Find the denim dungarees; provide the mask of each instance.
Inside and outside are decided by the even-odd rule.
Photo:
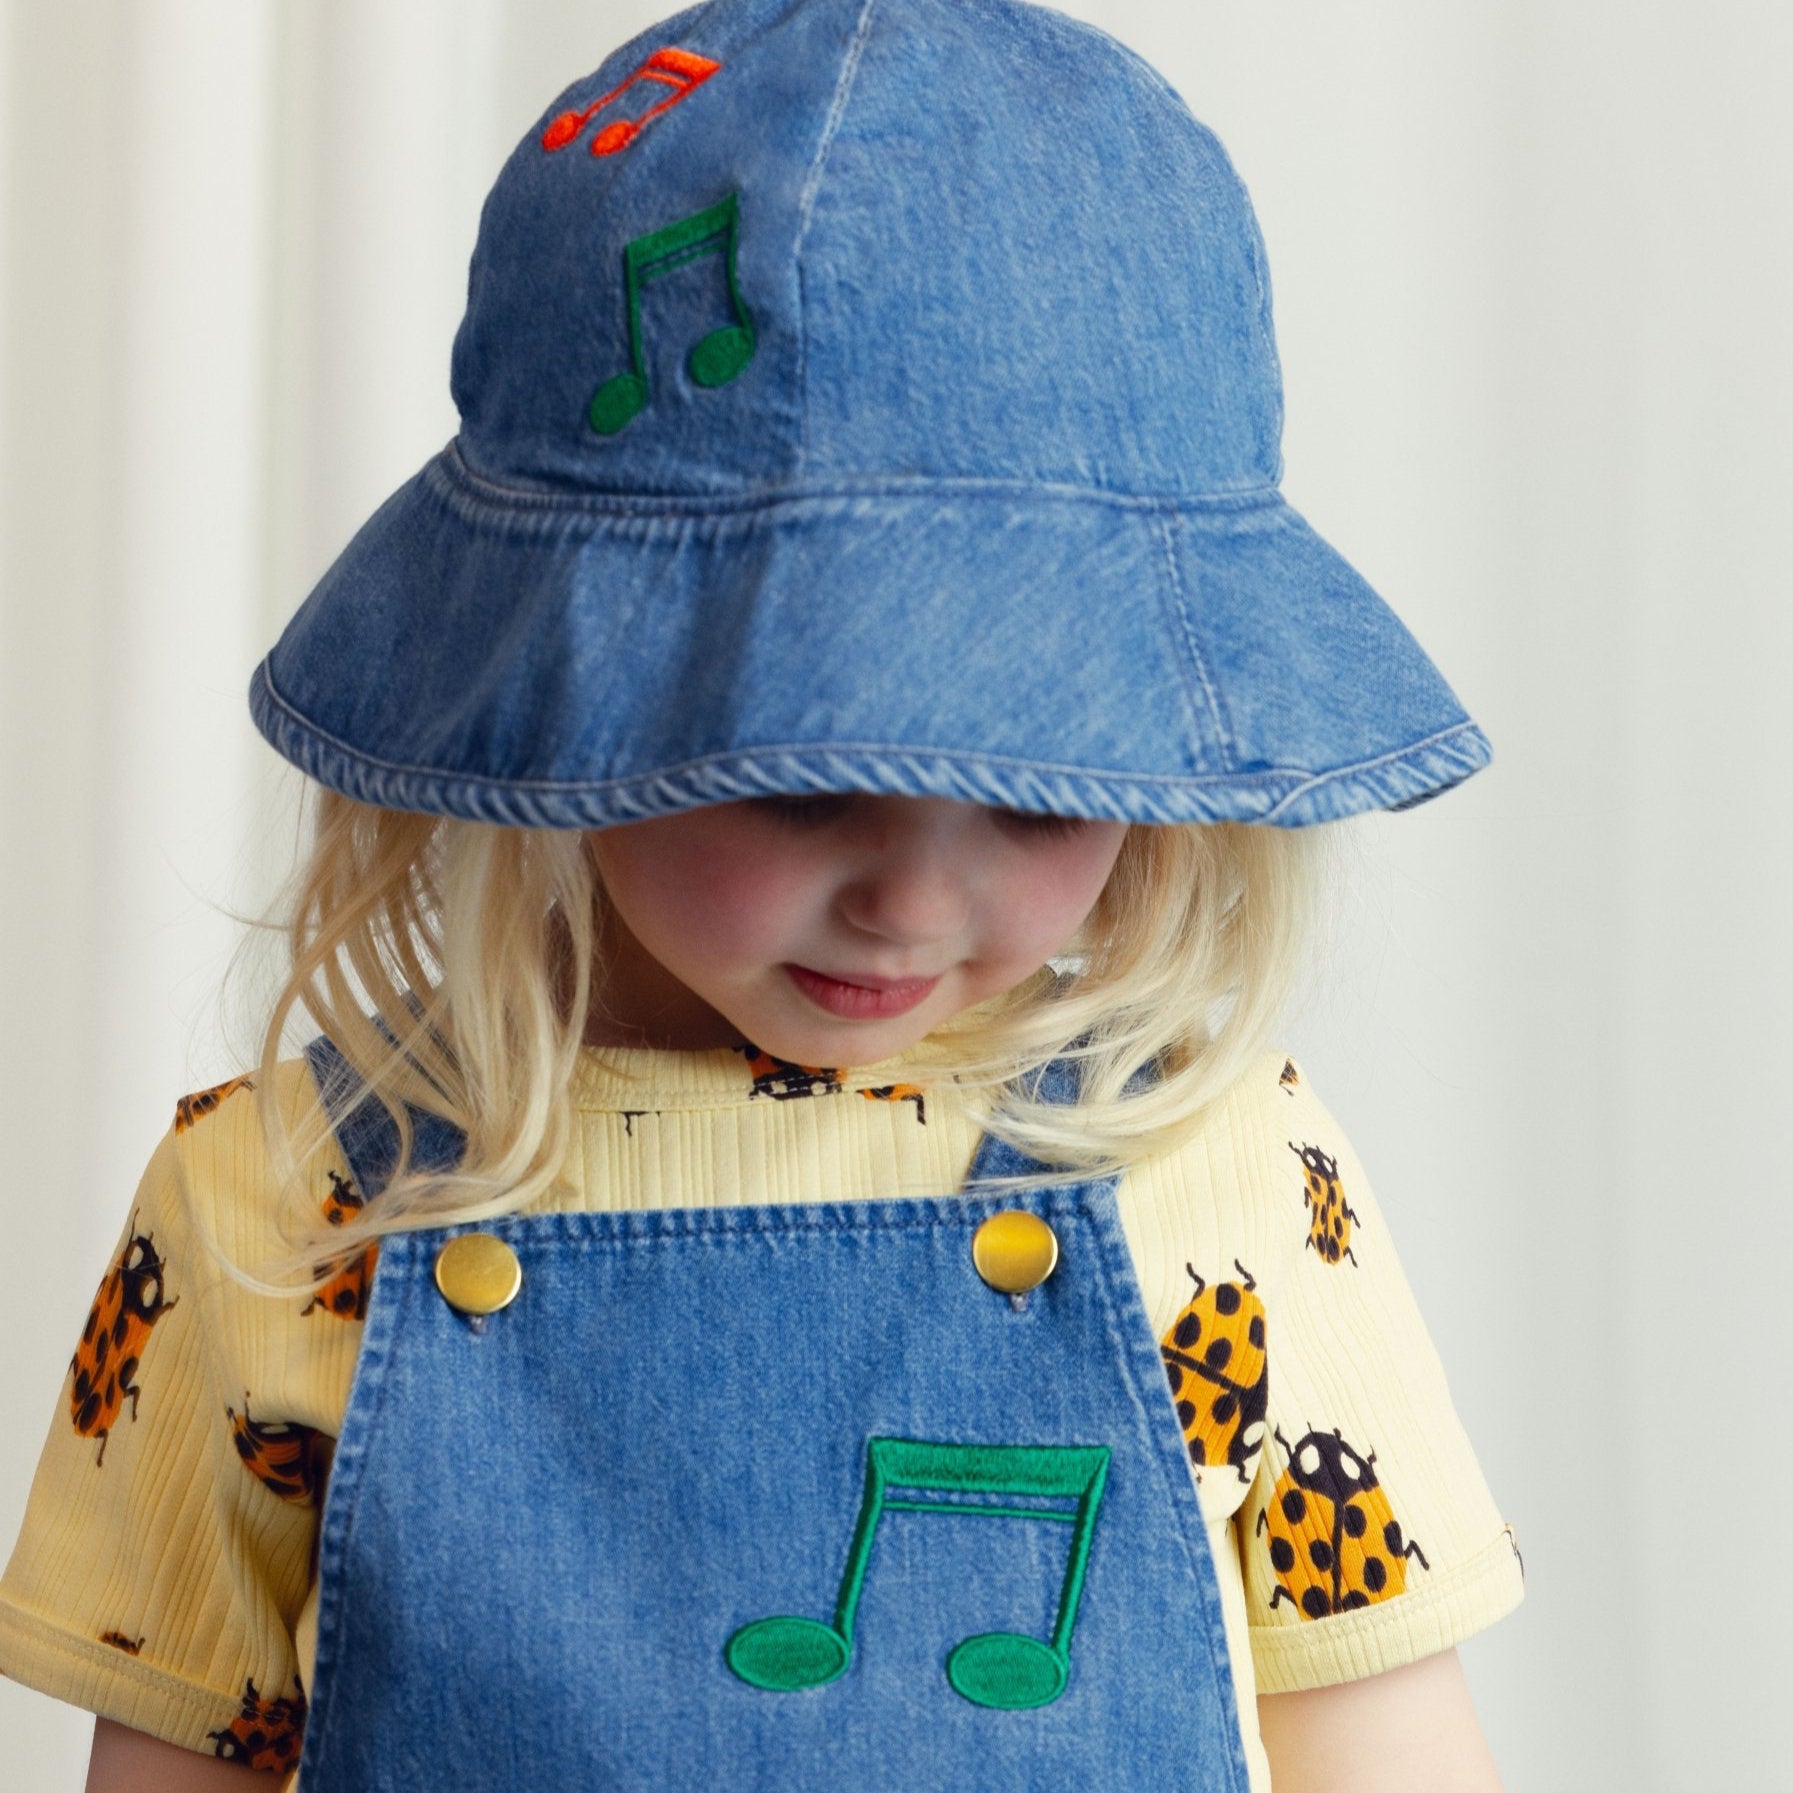
[[[384,1238],[321,1526],[318,1647],[300,1782],[304,1793],[493,1793],[510,1787],[856,1793],[1245,1793],[1247,1783],[1217,1583],[1178,1425],[1117,1214],[1112,1181],[1034,1192],[811,1204],[543,1214]],[[464,1317],[437,1292],[432,1265],[446,1238],[472,1229],[505,1239],[521,1261],[521,1293],[484,1321]],[[1046,1220],[1059,1242],[1057,1269],[1027,1296],[996,1293],[973,1267],[972,1234],[993,1212],[1021,1208]],[[338,1131],[361,1188],[378,1188],[392,1156],[391,1132],[360,1109]],[[969,1182],[1035,1168],[1003,1143],[985,1137]],[[419,1116],[418,1161],[451,1161],[460,1143],[440,1123]],[[323,1041],[311,1057],[340,1114],[346,1067]],[[1065,1100],[1072,1081],[1054,1066],[1048,1086]]]

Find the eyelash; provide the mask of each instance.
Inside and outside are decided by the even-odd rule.
[[[812,826],[835,818],[843,813],[851,799],[846,793],[829,794],[769,796],[756,800],[761,808],[779,819],[800,826]]]
[[[780,820],[798,827],[814,827],[835,819],[844,813],[853,800],[848,793],[821,793],[813,795],[769,796],[756,800],[763,809]],[[1067,838],[1081,831],[1087,825],[1083,818],[1003,809],[995,812],[1002,824],[1012,832],[1038,839]]]
[[[1071,836],[1082,831],[1086,824],[1083,818],[1051,814],[1005,810],[998,812],[1004,823],[1019,832],[1039,838],[1057,839]]]

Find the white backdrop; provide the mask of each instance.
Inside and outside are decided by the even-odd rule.
[[[1774,1782],[1787,1667],[1774,1514],[1793,1469],[1786,1414],[1789,1076],[1789,504],[1793,362],[1793,12],[1771,0],[1256,0],[1083,0],[1071,7],[1153,58],[1226,142],[1253,193],[1269,245],[1289,399],[1288,493],[1398,607],[1495,740],[1496,765],[1438,805],[1362,825],[1363,867],[1329,981],[1289,1037],[1370,1168],[1491,1481],[1523,1541],[1531,1591],[1521,1612],[1463,1652],[1510,1790],[1756,1788]],[[215,995],[243,911],[264,903],[293,844],[291,780],[251,731],[242,690],[273,633],[362,516],[453,431],[445,374],[480,197],[506,150],[556,91],[672,0],[5,0],[0,17],[0,995],[4,1001],[0,1283],[0,1549],[10,1541],[68,1355],[139,1171],[180,1093],[238,1070],[243,1046]],[[87,1720],[0,1684],[8,1784],[54,1793],[80,1787]]]

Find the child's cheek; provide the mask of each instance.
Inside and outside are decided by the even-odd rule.
[[[667,897],[683,906],[694,945],[712,960],[731,963],[787,959],[798,951],[813,900],[812,882],[796,864],[771,858],[724,840],[703,851],[693,851],[677,869]]]
[[[700,871],[703,932],[715,956],[736,965],[801,958],[800,945],[805,933],[799,924],[800,892],[783,881],[763,875],[736,878]]]
[[[1112,870],[1124,830],[1117,829],[1096,840],[1068,841],[1061,852],[1045,858],[1026,874],[1009,881],[1002,894],[1002,910],[998,925],[1004,936],[1004,955],[1011,963],[1025,963],[1028,973],[1070,944],[1098,900]]]

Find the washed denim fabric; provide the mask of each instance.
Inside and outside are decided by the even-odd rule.
[[[322,1524],[318,1650],[301,1778],[305,1793],[485,1793],[512,1786],[754,1793],[1071,1793],[1244,1793],[1247,1782],[1216,1579],[1178,1426],[1109,1183],[1039,1193],[869,1202],[546,1215],[488,1222],[520,1255],[523,1289],[512,1305],[476,1325],[437,1294],[431,1263],[451,1229],[385,1239]],[[985,1286],[971,1264],[975,1226],[1006,1206],[1039,1213],[1056,1230],[1062,1258],[1049,1280],[1018,1302]],[[964,1674],[966,1640],[1009,1632],[1032,1671],[1057,1650],[1059,1674],[1006,1701]],[[836,1677],[790,1690],[774,1686],[790,1621],[836,1648]],[[986,1139],[970,1182],[1026,1168],[1010,1148]]]
[[[506,823],[587,828],[772,791],[883,791],[1139,821],[1313,822],[1425,800],[1487,763],[1488,742],[1393,612],[1279,496],[1281,396],[1262,243],[1245,194],[1221,147],[1150,67],[1097,30],[1013,0],[715,0],[654,27],[556,100],[508,161],[486,205],[452,367],[460,434],[372,518],[321,582],[253,679],[252,711],[277,749],[323,783],[372,803]]]

